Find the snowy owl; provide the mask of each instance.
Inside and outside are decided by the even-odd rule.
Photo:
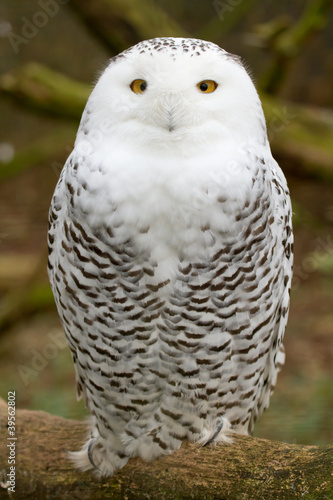
[[[99,475],[109,476],[124,466],[131,456],[151,460],[178,449],[184,440],[205,444],[229,441],[231,432],[251,434],[256,419],[268,405],[284,356],[282,341],[287,321],[292,270],[292,239],[290,198],[285,178],[270,151],[263,112],[257,92],[240,59],[210,42],[183,38],[158,38],[141,42],[112,59],[95,86],[84,110],[73,151],[68,158],[55,191],[50,209],[49,248],[49,277],[75,367],[78,397],[83,397],[92,418],[91,431],[82,449],[71,456],[81,470],[94,468]]]

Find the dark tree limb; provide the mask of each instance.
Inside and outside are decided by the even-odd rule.
[[[45,250],[37,259],[35,267],[31,272],[27,279],[22,283],[19,290],[15,289],[9,290],[1,301],[0,316],[0,334],[19,321],[47,308],[54,308],[54,298],[49,284],[45,279],[45,272],[47,265],[47,255]]]
[[[215,11],[214,17],[206,24],[199,29],[195,34],[196,38],[213,41],[220,40],[236,26],[247,15],[249,11],[253,9],[253,5],[256,0],[238,1],[234,2],[227,2],[223,0],[213,0],[213,4]]]
[[[88,85],[84,83],[70,78],[43,65],[36,63],[28,63],[17,70],[0,76],[0,91],[15,99],[36,111],[43,111],[56,116],[78,119],[81,115],[85,103],[88,98],[92,88]]]
[[[269,140],[274,154],[278,156],[282,155],[293,161],[294,173],[301,177],[308,176],[326,181],[333,182],[333,143],[332,139],[333,125],[333,114],[331,110],[322,108],[296,104],[282,99],[267,95],[263,92],[259,92],[261,98],[266,119]]]
[[[111,479],[98,479],[90,472],[75,471],[66,456],[66,450],[78,450],[85,439],[86,425],[82,422],[68,420],[38,411],[18,410],[16,414],[16,492],[13,498],[26,500],[71,499],[123,499],[154,499],[158,500],[177,499],[215,500],[270,499],[286,499],[295,498],[328,499],[333,497],[332,471],[333,467],[333,446],[309,446],[295,445],[235,435],[233,445],[200,448],[185,442],[179,451],[150,463],[143,462],[139,459],[131,459],[126,466]],[[1,431],[0,454],[0,471],[8,470],[7,408],[4,402],[0,407],[0,427]],[[0,490],[0,499],[9,497],[3,486]]]
[[[333,144],[332,140],[333,120],[333,111],[288,102],[260,92],[267,123],[269,138],[274,154],[281,154],[290,158],[302,168],[296,173],[304,176],[304,173],[326,180],[333,181]],[[3,75],[0,79],[0,91],[37,110],[79,120],[87,99],[91,90],[89,85],[73,80],[36,63],[23,66],[17,71]]]
[[[186,35],[185,31],[175,21],[171,19],[155,1],[151,0],[140,0],[140,4],[135,0],[72,0],[69,4],[88,28],[104,45],[114,55],[133,45],[141,40],[165,36],[181,37]]]
[[[317,32],[321,30],[326,26],[329,12],[333,5],[333,0],[308,0],[303,12],[296,22],[286,20],[285,16],[279,20],[275,20],[257,27],[256,31],[261,43],[272,55],[269,67],[259,80],[259,84],[261,89],[270,94],[276,94],[284,81],[292,61],[300,52],[305,43]]]
[[[53,158],[64,152],[65,149],[73,146],[77,128],[77,123],[71,125],[67,124],[56,128],[53,132],[43,136],[16,153],[15,154],[12,160],[6,163],[0,164],[0,181],[20,173],[32,166],[39,164],[43,164],[53,169],[56,176],[58,177],[61,169],[55,161],[51,160]]]

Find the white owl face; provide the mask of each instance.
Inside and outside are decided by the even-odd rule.
[[[95,120],[95,125],[106,120],[109,124],[110,134],[135,138],[154,147],[154,143],[173,144],[178,141],[201,142],[221,141],[225,137],[229,142],[231,136],[238,142],[248,140],[263,130],[258,123],[263,121],[260,102],[252,81],[238,58],[229,54],[214,44],[193,39],[165,38],[142,42],[124,52],[112,60],[100,78],[88,102],[90,126],[94,125],[90,120]]]

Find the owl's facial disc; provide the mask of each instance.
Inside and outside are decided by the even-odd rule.
[[[154,48],[154,42],[147,42],[131,49],[112,61],[99,80],[93,92],[89,109],[90,128],[100,128],[100,123],[109,122],[107,139],[134,137],[133,143],[160,148],[161,144],[172,153],[174,146],[188,141],[194,148],[201,143],[219,143],[232,139],[237,143],[241,143],[256,135],[256,131],[261,134],[265,126],[257,93],[249,76],[240,62],[232,56],[216,46],[209,44],[203,46],[176,40],[173,44]]]
[[[190,110],[181,92],[179,94],[175,88],[172,89],[167,86],[160,92],[160,95],[156,95],[156,90],[154,93],[154,86],[151,87],[145,79],[137,78],[131,82],[129,86],[133,93],[138,95],[139,100],[143,93],[148,94],[146,103],[149,105],[153,104],[153,112],[151,117],[153,120],[154,124],[166,129],[170,132],[173,131],[184,123],[184,118],[189,115]],[[209,94],[215,91],[218,86],[218,84],[213,80],[206,79],[192,85],[194,91],[203,94]]]

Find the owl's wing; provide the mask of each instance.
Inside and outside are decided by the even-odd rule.
[[[258,402],[257,413],[255,413],[249,427],[252,429],[256,419],[269,405],[270,396],[274,390],[276,383],[278,374],[285,361],[285,353],[283,344],[283,340],[288,318],[292,275],[293,258],[292,210],[289,192],[285,178],[281,170],[276,161],[272,159],[271,169],[272,175],[271,183],[272,187],[272,196],[275,203],[275,224],[272,229],[277,234],[277,241],[281,248],[279,273],[282,277],[281,282],[275,316],[275,322],[273,334],[271,341],[271,348],[266,369],[264,373],[264,385]]]
[[[71,193],[66,185],[66,176],[70,168],[79,161],[74,152],[71,153],[62,170],[51,201],[49,212],[48,247],[48,272],[51,286],[57,307],[59,315],[61,319],[74,364],[76,377],[77,391],[77,399],[83,398],[87,406],[88,402],[84,384],[81,376],[79,363],[77,357],[77,347],[73,341],[72,335],[73,325],[75,325],[75,313],[68,308],[68,304],[63,303],[64,298],[62,293],[64,286],[62,270],[66,263],[65,259],[61,259],[61,248],[64,244],[64,240],[63,233],[68,215],[68,197],[70,197]]]

